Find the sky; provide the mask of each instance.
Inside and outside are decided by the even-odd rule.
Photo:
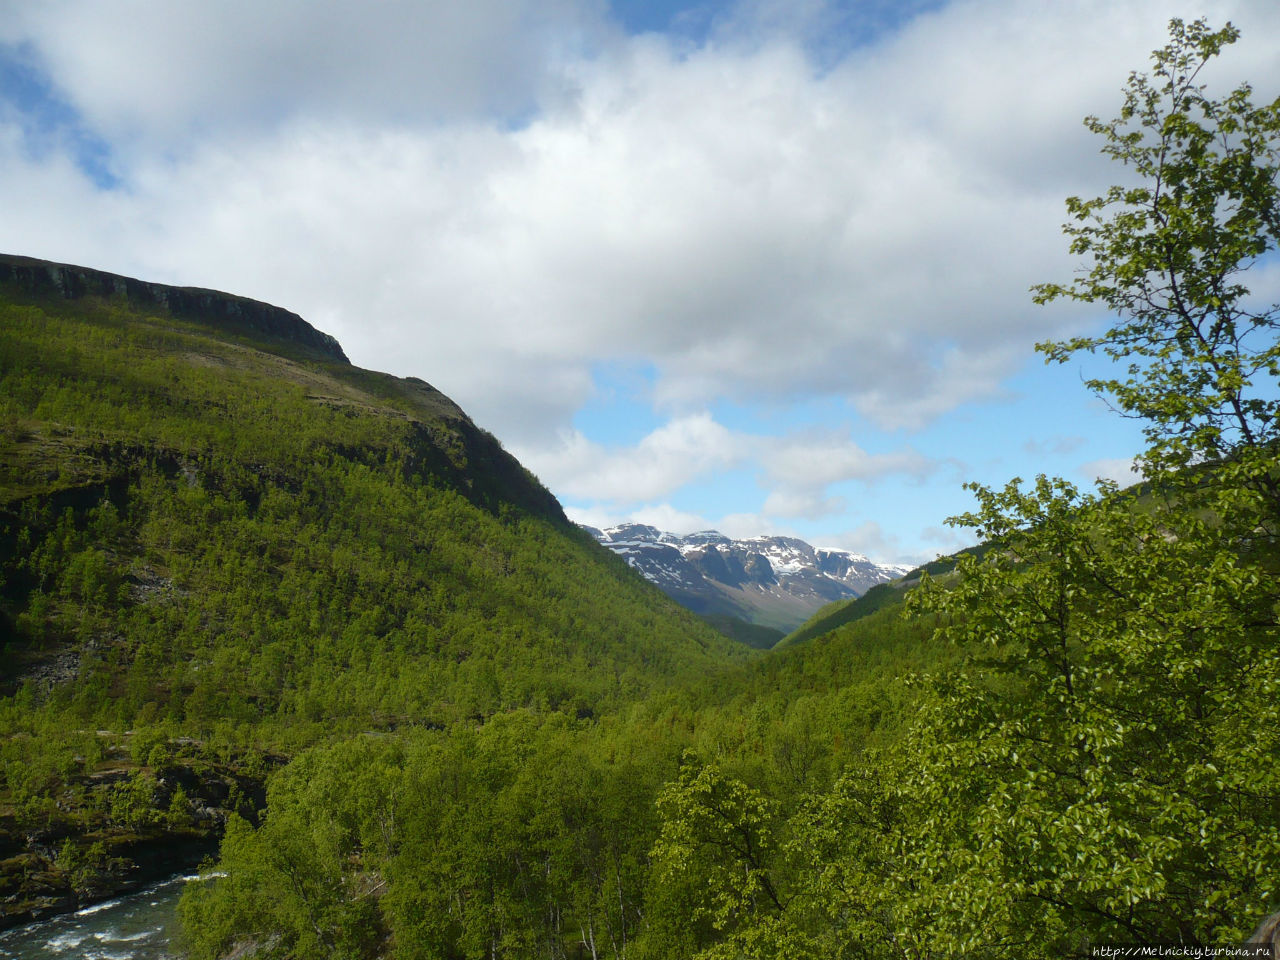
[[[586,0],[473,0],[454,2],[273,0],[0,0],[0,250],[170,283],[219,289],[281,305],[337,337],[354,364],[432,382],[490,430],[558,496],[572,518],[601,527],[634,519],[677,533],[713,528],[735,537],[782,533],[891,562],[920,563],[972,541],[945,520],[974,506],[966,481],[995,485],[1048,472],[1087,486],[1100,476],[1125,481],[1142,432],[1082,387],[1086,365],[1045,366],[1036,342],[1102,330],[1107,318],[1088,306],[1034,306],[1031,284],[1068,280],[1078,268],[1061,233],[1065,196],[1094,196],[1122,177],[1081,122],[1086,115],[1115,116],[1129,71],[1145,69],[1172,16],[1235,22],[1244,35],[1205,75],[1214,89],[1252,79],[1260,101],[1280,93],[1280,5],[1271,0],[1201,0],[1195,9],[1162,0],[749,0],[701,3]],[[1275,292],[1280,270],[1256,278]]]

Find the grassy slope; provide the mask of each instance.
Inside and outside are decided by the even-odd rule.
[[[893,608],[901,603],[907,590],[919,583],[921,576],[927,573],[933,577],[940,577],[954,570],[960,556],[972,552],[981,557],[984,548],[980,546],[949,556],[940,558],[913,570],[896,580],[874,586],[861,596],[835,602],[822,608],[804,623],[778,642],[775,649],[781,649],[810,640],[885,609]]]
[[[750,622],[725,614],[702,614],[703,619],[720,632],[750,647],[763,650],[771,649],[783,636],[783,632],[779,629]]]

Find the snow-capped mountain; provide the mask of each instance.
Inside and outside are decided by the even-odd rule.
[[[715,531],[704,531],[683,536],[663,532],[652,526],[631,523],[603,530],[584,526],[600,543],[624,557],[631,566],[682,604],[701,614],[728,614],[747,621],[790,631],[827,603],[861,594],[876,584],[899,577],[910,568],[876,563],[864,556],[837,549],[815,548],[801,539],[785,537],[759,537],[735,541]]]

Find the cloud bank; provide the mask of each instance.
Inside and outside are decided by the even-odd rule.
[[[1003,0],[911,5],[915,16],[877,34],[868,8],[842,44],[823,41],[854,7],[834,3],[726,5],[703,38],[625,33],[600,4],[586,0],[480,0],[471,4],[247,2],[194,6],[147,0],[56,0],[0,5],[0,54],[39,90],[0,107],[0,248],[173,282],[221,288],[283,305],[337,336],[357,364],[427,378],[528,458],[561,494],[652,504],[692,478],[753,464],[765,489],[760,515],[818,516],[838,508],[825,478],[918,477],[928,464],[904,442],[897,453],[869,457],[848,435],[817,441],[800,434],[768,443],[729,431],[704,412],[715,402],[842,399],[851,415],[882,431],[913,431],[967,402],[998,397],[1035,342],[1087,323],[1085,315],[1030,306],[1027,286],[1071,274],[1059,232],[1064,195],[1100,191],[1114,176],[1079,123],[1085,113],[1114,113],[1125,74],[1164,40],[1169,5],[1158,0],[1085,0],[1039,5]],[[594,397],[593,367],[642,363],[655,374],[650,401],[667,424],[627,451],[573,433],[572,416]],[[1280,75],[1280,57],[1266,40],[1280,33],[1280,10],[1262,0],[1219,1],[1204,11],[1215,22],[1233,17],[1246,32],[1222,79]],[[96,144],[113,186],[85,162],[85,143]],[[794,477],[787,457],[815,469]]]

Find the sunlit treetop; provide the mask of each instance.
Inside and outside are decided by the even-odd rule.
[[[1190,24],[1173,19],[1168,44],[1153,53],[1151,73],[1134,72],[1127,81],[1123,107],[1116,120],[1085,119],[1088,128],[1105,139],[1102,151],[1131,169],[1137,178],[1092,199],[1067,198],[1070,221],[1063,226],[1073,253],[1086,258],[1086,269],[1070,284],[1045,283],[1033,288],[1038,303],[1064,298],[1105,305],[1118,318],[1104,334],[1038,345],[1050,360],[1065,362],[1074,352],[1102,350],[1113,358],[1130,360],[1126,378],[1089,380],[1089,387],[1112,398],[1123,413],[1146,420],[1148,471],[1219,459],[1272,443],[1280,430],[1280,400],[1267,388],[1280,371],[1279,306],[1258,304],[1243,279],[1249,268],[1275,249],[1280,231],[1280,99],[1255,107],[1250,85],[1244,83],[1219,100],[1210,96],[1199,74],[1240,32],[1230,24],[1212,31],[1203,19]]]

